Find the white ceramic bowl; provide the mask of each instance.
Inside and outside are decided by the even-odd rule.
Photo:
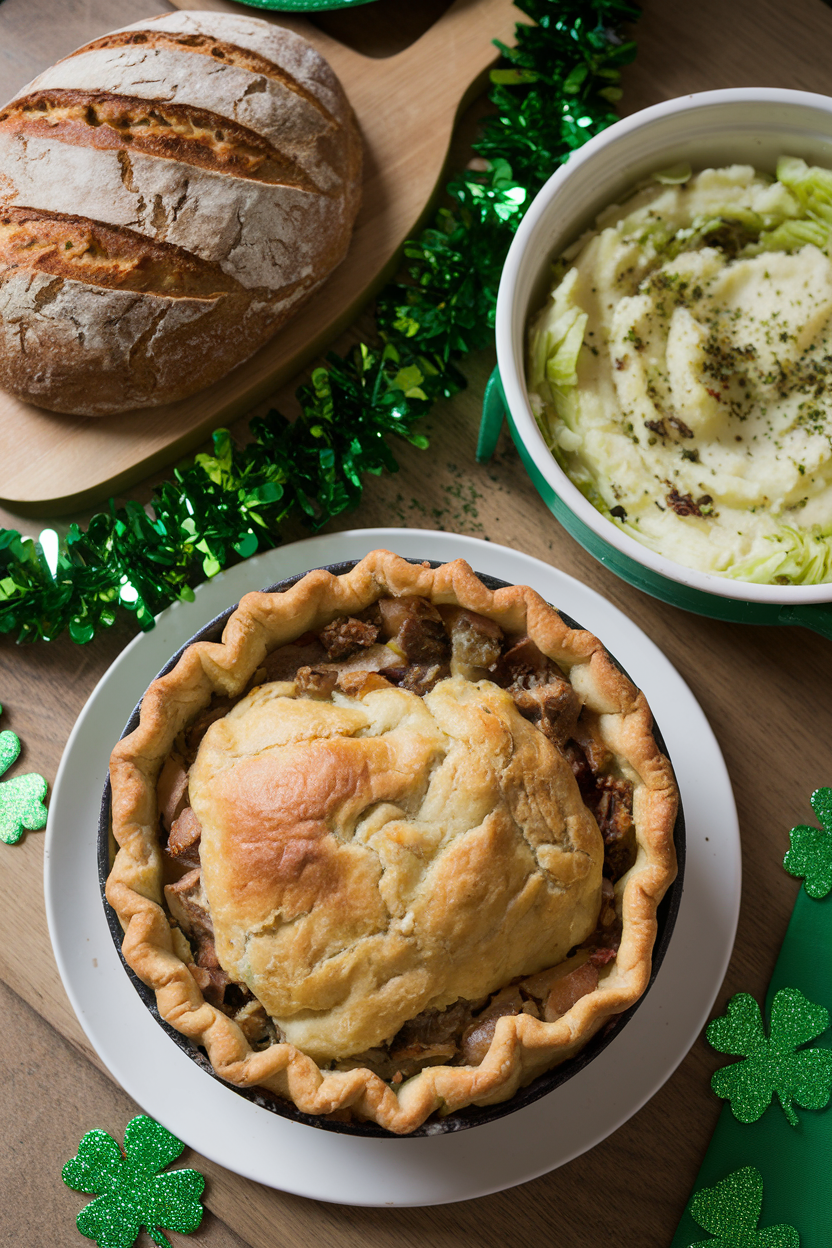
[[[802,609],[808,604],[832,602],[832,585],[790,586],[750,584],[690,569],[642,546],[595,509],[559,467],[538,429],[530,407],[524,373],[525,336],[529,317],[543,305],[550,285],[549,264],[591,224],[600,210],[624,197],[641,180],[661,168],[687,160],[694,169],[742,162],[773,173],[779,156],[788,153],[832,169],[832,97],[787,90],[744,88],[705,92],[667,101],[620,121],[586,143],[548,181],[530,206],[509,252],[500,284],[496,317],[498,367],[515,441],[540,492],[560,520],[589,550],[620,575],[652,593],[700,613],[755,622],[800,622],[832,636],[832,611],[822,607],[810,613]]]

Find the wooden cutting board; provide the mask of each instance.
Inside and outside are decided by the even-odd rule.
[[[54,414],[22,402],[0,390],[0,501],[15,512],[40,516],[65,514],[119,491],[193,449],[213,429],[240,417],[301,369],[345,327],[392,273],[402,243],[418,226],[437,189],[457,114],[483,86],[485,75],[498,56],[493,39],[510,42],[519,15],[510,0],[457,0],[420,39],[398,54],[382,59],[362,56],[301,18],[246,8],[247,14],[268,18],[306,36],[329,61],[344,86],[358,119],[365,145],[363,200],[348,257],[309,303],[269,344],[215,385],[181,402],[97,419]],[[227,0],[172,0],[179,8],[240,12],[242,7]]]

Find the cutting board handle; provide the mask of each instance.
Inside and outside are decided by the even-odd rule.
[[[469,52],[473,43],[482,43],[487,63],[493,63],[496,53],[493,45],[496,38],[508,39],[509,33],[506,28],[507,11],[505,0],[477,0],[476,4],[468,0],[454,0],[447,10],[417,39],[393,58],[401,61],[409,59],[427,60],[452,58],[459,41],[463,41]],[[518,22],[529,21],[518,9],[510,13],[511,28]]]

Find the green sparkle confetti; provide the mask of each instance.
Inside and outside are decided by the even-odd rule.
[[[706,1030],[707,1041],[718,1051],[747,1059],[718,1069],[712,1077],[711,1086],[716,1095],[730,1101],[733,1115],[743,1123],[755,1122],[761,1117],[776,1093],[788,1121],[794,1126],[799,1122],[792,1102],[806,1109],[821,1109],[827,1105],[832,1087],[832,1050],[823,1048],[800,1049],[809,1041],[818,1037],[829,1025],[829,1014],[825,1008],[810,1001],[796,988],[784,988],[776,993],[771,1007],[770,1038],[766,1038],[760,1010],[754,998],[745,993],[736,994],[729,1002],[726,1015],[711,1021]]]
[[[76,1223],[79,1231],[103,1248],[130,1248],[144,1226],[158,1248],[172,1248],[161,1228],[186,1233],[194,1231],[200,1224],[203,1212],[200,1200],[204,1187],[204,1177],[192,1168],[160,1173],[184,1151],[184,1144],[148,1116],[140,1115],[130,1121],[125,1129],[124,1152],[108,1133],[98,1129],[87,1132],[81,1139],[77,1156],[66,1163],[62,1172],[63,1181],[74,1190],[96,1195],[96,1199],[78,1213]]]
[[[46,825],[47,811],[43,801],[47,791],[47,781],[37,773],[28,773],[0,783],[0,839],[7,844],[13,844],[20,840],[25,830],[39,830]],[[0,732],[0,775],[4,774],[20,755],[21,744],[17,735],[8,729]]]
[[[806,892],[815,899],[823,899],[832,889],[832,788],[822,788],[812,793],[811,805],[823,828],[801,825],[790,830],[791,847],[784,859],[784,868],[789,874],[803,879]]]
[[[696,1223],[716,1238],[692,1243],[688,1248],[799,1248],[799,1235],[793,1227],[786,1225],[757,1229],[762,1210],[763,1182],[760,1172],[752,1165],[734,1172],[713,1187],[704,1189],[695,1195],[690,1206],[690,1213]]]
[[[498,282],[511,240],[534,194],[569,155],[617,118],[611,106],[620,94],[620,68],[634,58],[635,44],[621,35],[620,24],[637,20],[640,9],[628,0],[518,0],[517,6],[535,23],[517,25],[515,48],[499,45],[508,65],[493,74],[491,99],[497,108],[474,146],[478,159],[446,187],[451,206],[440,209],[431,227],[404,245],[405,272],[383,291],[377,306],[378,345],[361,344],[344,357],[332,355],[298,392],[302,414],[292,425],[278,411],[250,423],[248,444],[236,448],[226,430],[215,431],[213,455],[198,455],[157,488],[147,508],[134,501],[94,516],[85,531],[74,523],[58,544],[47,542],[47,548],[13,530],[0,530],[0,632],[14,633],[19,641],[52,640],[67,629],[73,641],[85,644],[127,610],[143,630],[153,628],[154,615],[177,598],[192,599],[193,585],[238,559],[279,544],[291,517],[316,529],[361,501],[364,478],[399,467],[387,439],[394,436],[424,449],[428,440],[413,428],[438,398],[451,396],[466,384],[456,361],[466,353],[492,342]]]

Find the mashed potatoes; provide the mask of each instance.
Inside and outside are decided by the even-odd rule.
[[[832,576],[832,173],[784,157],[774,178],[743,165],[697,173],[682,168],[661,174],[622,205],[605,210],[592,230],[555,263],[553,292],[530,328],[528,390],[536,418],[557,460],[597,508],[643,544],[686,566],[760,583],[819,583]]]

